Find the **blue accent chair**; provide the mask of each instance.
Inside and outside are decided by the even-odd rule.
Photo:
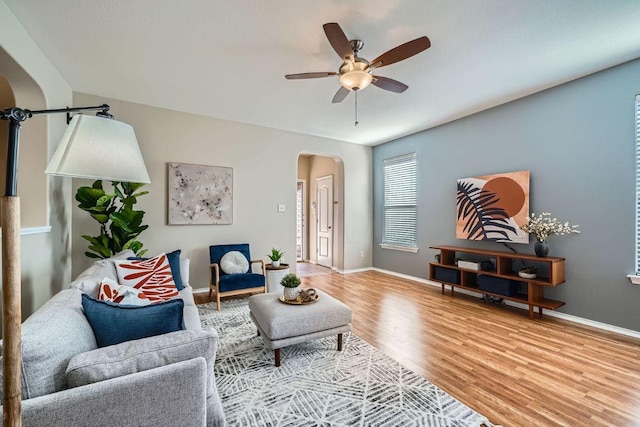
[[[252,260],[250,254],[250,248],[249,244],[227,244],[223,245],[213,245],[209,247],[210,257],[210,266],[211,280],[209,294],[210,301],[212,294],[215,290],[217,309],[220,310],[220,297],[254,293],[266,293],[267,289],[266,285],[265,264],[263,260]],[[242,253],[249,262],[249,266],[248,271],[244,273],[230,274],[225,273],[220,267],[220,261],[223,256],[230,251],[237,251]],[[253,264],[259,264],[261,269],[261,274],[253,273]]]

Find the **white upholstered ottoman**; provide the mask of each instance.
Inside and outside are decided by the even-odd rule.
[[[258,330],[259,334],[268,348],[275,351],[275,365],[280,366],[281,359],[280,348],[333,335],[337,335],[338,352],[342,350],[342,334],[351,330],[352,310],[346,305],[318,289],[319,298],[315,303],[303,305],[289,305],[278,300],[280,293],[255,294],[249,298],[250,315]]]

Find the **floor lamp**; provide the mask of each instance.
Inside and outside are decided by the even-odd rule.
[[[68,126],[46,170],[45,174],[82,178],[127,182],[151,183],[133,128],[129,125],[115,120],[108,112],[109,106],[104,104],[96,107],[68,108],[32,111],[15,107],[0,111],[0,119],[9,121],[5,194],[1,201],[2,265],[2,287],[3,297],[2,322],[3,344],[2,348],[3,388],[3,426],[21,426],[21,401],[22,393],[21,370],[21,278],[20,255],[20,203],[17,194],[17,178],[19,131],[21,123],[34,115],[66,113]],[[98,111],[95,117],[76,113],[71,119],[71,112]]]

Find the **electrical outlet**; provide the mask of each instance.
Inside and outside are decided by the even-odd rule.
[[[360,251],[360,257],[363,258],[364,258],[364,251]]]
[[[278,207],[278,212],[285,212],[285,205],[283,204],[278,204],[277,209]]]

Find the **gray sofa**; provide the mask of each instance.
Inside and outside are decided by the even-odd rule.
[[[216,387],[213,369],[218,341],[217,332],[202,330],[189,281],[188,259],[180,259],[181,273],[185,288],[179,293],[184,302],[184,330],[99,348],[90,325],[83,312],[81,293],[96,296],[99,282],[105,277],[117,278],[112,259],[97,261],[67,288],[57,294],[23,323],[22,330],[23,380],[23,426],[225,426],[224,415]],[[113,258],[125,259],[134,254],[127,250]]]

